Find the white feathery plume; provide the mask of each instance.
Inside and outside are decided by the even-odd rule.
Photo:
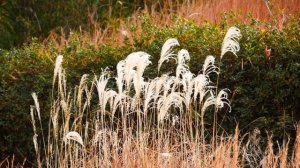
[[[117,64],[117,77],[114,79],[116,79],[116,83],[118,88],[119,95],[120,94],[123,92],[123,84],[124,86],[123,82],[125,81],[124,77],[125,79],[125,62],[126,61],[122,60]]]
[[[111,111],[112,115],[112,119],[113,118],[115,113],[122,102],[122,99],[124,99],[124,94],[120,94],[120,92],[117,96],[116,94],[113,104],[113,108],[112,109],[114,110]]]
[[[179,80],[181,74],[181,76],[182,76],[187,73],[190,72],[188,66],[187,66],[184,64],[178,64],[176,70],[176,79]]]
[[[57,101],[54,101],[52,106],[51,109],[52,107],[51,112],[51,120],[53,125],[53,129],[54,137],[56,138],[58,135],[58,123],[59,125],[58,121],[59,115],[58,116],[60,109],[60,105],[57,105],[61,102]]]
[[[149,105],[151,101],[151,100],[155,100],[157,96],[155,93],[156,89],[156,85],[157,81],[158,78],[155,78],[155,79],[149,82],[145,89],[144,96],[145,97],[144,100],[144,113],[146,113],[148,111]]]
[[[139,56],[138,58],[136,68],[137,66],[137,74],[140,78],[143,74],[145,69],[148,65],[152,63],[150,60],[150,57],[152,57],[148,54],[144,52],[137,52],[135,53]],[[137,58],[132,58],[135,59]]]
[[[189,90],[190,90],[192,91],[194,83],[194,82],[193,80],[195,75],[191,72],[189,71],[185,72],[182,76],[182,82],[181,82],[183,86],[183,91],[186,92]]]
[[[218,67],[216,67],[214,63],[215,63],[215,57],[211,55],[210,55],[208,56],[207,56],[204,62],[202,69],[204,75],[209,75],[209,74],[214,72],[218,74],[219,73],[218,71]]]
[[[146,66],[148,66],[151,62],[150,60],[149,62],[150,56],[150,55],[144,52],[140,51],[138,52],[134,52],[128,55],[126,59],[125,60],[125,76],[127,72],[135,68],[138,72],[138,68],[140,73],[144,73],[143,72]]]
[[[110,94],[108,99],[107,96],[106,86],[107,84],[109,79],[108,76],[109,73],[107,69],[104,69],[102,72],[102,73],[99,78],[100,79],[96,79],[96,87],[98,94],[99,104],[101,108],[102,112],[106,112],[105,111],[106,104],[108,100],[111,96]]]
[[[174,86],[173,85],[173,89],[174,91],[176,87],[180,87],[179,84],[181,83],[182,85],[186,85],[186,82],[184,78],[183,80],[183,76],[186,74],[190,73],[189,68],[186,64],[187,63],[185,62],[190,60],[190,56],[187,50],[183,49],[181,49],[178,53],[178,64],[176,70],[176,78]],[[182,77],[182,80],[179,78]]]
[[[37,95],[34,91],[32,94],[32,96],[34,100],[35,108],[37,112],[39,120],[41,121],[40,110],[40,108]]]
[[[87,81],[88,83],[88,74],[83,74],[85,75],[82,75],[78,89],[77,98],[76,96],[77,100],[77,105],[78,103],[79,107],[81,106],[82,94],[84,90],[84,86],[85,88]]]
[[[109,91],[105,91],[104,94],[102,101],[101,108],[102,112],[105,112],[106,104],[107,106],[108,101],[110,101],[110,105],[109,103],[111,109],[113,109],[113,106],[112,108],[114,99],[117,95],[117,94],[116,92],[112,90],[107,90]]]
[[[63,66],[61,66],[58,77],[59,81],[60,95],[62,98],[65,98],[67,93],[67,86],[66,71],[61,67]]]
[[[135,91],[136,93],[136,97],[139,98],[140,96],[141,90],[143,89],[143,85],[144,81],[143,82],[144,78],[143,77],[139,77],[137,74],[137,72],[134,76],[133,82]]]
[[[64,137],[65,142],[66,141],[69,140],[73,140],[82,145],[82,147],[83,145],[84,147],[82,138],[79,133],[75,131],[70,131],[72,132],[68,132]]]
[[[223,59],[222,58],[227,52],[231,52],[235,55],[237,56],[236,53],[240,50],[240,46],[239,45],[238,40],[242,37],[239,29],[235,27],[231,27],[227,32],[223,41],[221,51],[221,57],[219,58]]]
[[[151,61],[149,61],[150,55],[144,52],[138,51],[140,52],[134,52],[128,55],[126,59],[125,60],[125,71],[124,69],[125,76],[125,80],[127,88],[128,90],[130,87],[130,83],[135,80],[135,82],[134,82],[136,94],[139,95],[141,90],[141,84],[143,83],[143,79],[142,76],[146,67],[150,64],[151,64]],[[136,67],[136,71],[135,69]]]
[[[34,144],[34,148],[36,152],[37,155],[39,151],[37,139],[38,135],[36,134],[34,134],[33,139]]]
[[[63,56],[62,55],[58,55],[56,59],[55,65],[54,72],[53,85],[52,83],[53,87],[56,80],[57,75],[60,73],[61,73],[61,68],[62,70],[61,64],[62,66]]]
[[[180,77],[182,77],[185,73],[189,72],[189,71],[188,67],[184,64],[178,64],[176,70],[176,75],[173,87],[172,86],[172,91],[175,91],[176,88],[180,88],[180,84],[183,82]]]
[[[93,93],[94,93],[94,87],[96,80],[96,79],[95,77],[93,81],[92,79],[92,83],[89,88],[86,84],[85,90],[86,100],[85,99],[87,106],[90,106],[91,101]],[[68,96],[68,100],[70,100],[70,95],[71,97],[70,93]]]
[[[186,90],[187,88],[187,86],[190,81],[193,77],[193,75],[190,71],[188,66],[185,64],[178,64],[176,70],[176,79],[174,84],[172,90],[175,91],[175,87],[180,88],[180,84],[181,85],[185,88],[182,89]]]
[[[181,49],[178,53],[178,64],[186,64],[186,62],[190,60],[190,57],[189,52],[185,49]]]
[[[191,95],[193,94],[194,80],[193,82],[194,74],[189,71],[185,73],[184,73],[182,77],[182,82],[181,82],[183,86],[184,97],[187,105],[189,105],[191,101]]]
[[[160,71],[160,68],[162,64],[164,61],[168,61],[171,57],[172,58],[176,60],[176,58],[174,58],[176,55],[172,50],[173,47],[178,46],[179,46],[179,44],[178,40],[174,38],[171,38],[169,39],[164,43],[161,51],[160,58],[158,64],[158,71]]]
[[[183,104],[185,104],[184,98],[180,95],[182,94],[178,92],[173,92],[171,93],[165,97],[161,96],[158,101],[157,103],[158,117],[158,121],[159,123],[163,121],[163,120],[167,114],[169,108],[173,105],[181,110],[182,110],[183,106]]]
[[[126,102],[126,105],[129,105],[129,111],[133,112],[137,112],[137,111],[141,112],[142,111],[136,109],[140,109],[140,102],[141,104],[140,99],[140,98],[136,96],[138,95],[133,95],[135,96],[131,97],[130,102]]]
[[[34,106],[30,106],[30,110],[31,120],[33,127],[34,132],[36,135],[36,124],[34,114]]]
[[[173,87],[173,90],[175,90],[175,86],[179,87],[180,83],[183,87],[184,92],[184,96],[188,105],[190,102],[190,96],[192,93],[193,86],[192,85],[193,82],[192,81],[194,75],[189,71],[189,67],[186,64],[186,62],[190,60],[190,56],[187,50],[183,49],[181,49],[178,53],[178,64],[176,70],[176,79],[175,83]],[[189,87],[189,92],[188,90]],[[181,76],[181,80],[180,78]]]
[[[115,98],[118,94],[118,93],[112,90],[109,90],[105,92],[105,97],[107,100],[108,102],[109,100],[110,110],[111,111],[113,111],[113,105]]]
[[[137,68],[134,80],[134,85],[137,97],[139,97],[140,93],[144,83],[144,78],[142,77],[145,69],[150,63],[151,65],[151,61],[148,59],[150,59],[150,55],[146,53],[142,52],[141,55],[139,63],[137,64]]]
[[[112,107],[112,118],[113,118],[116,111],[120,105],[121,105],[123,100],[125,100],[126,104],[126,105],[130,105],[131,104],[130,100],[131,102],[131,97],[128,96],[124,94],[118,94],[116,95],[115,95]]]
[[[177,122],[178,124],[179,122],[179,116],[175,115],[172,117],[172,126],[175,126]]]
[[[126,71],[124,76],[125,78],[125,89],[127,89],[127,93],[131,87],[131,83],[132,84],[134,79],[136,75],[136,70],[132,69],[131,69],[127,71]]]
[[[227,94],[226,90],[229,91],[228,89],[223,89],[221,90],[220,90],[216,98],[216,108],[219,109],[223,108],[226,104],[229,108],[229,112],[231,112],[230,100],[228,98],[228,92]]]
[[[144,81],[143,81],[141,85],[142,86],[141,89],[143,90],[141,90],[144,94],[146,89],[149,85],[150,83],[151,82]],[[149,80],[151,81],[151,79]]]
[[[155,96],[156,94],[155,100],[155,102],[157,98],[163,90],[164,86],[164,85],[168,79],[170,77],[166,74],[165,74],[160,77],[158,77],[154,79],[155,83]]]
[[[34,134],[33,138],[34,148],[36,152],[37,157],[38,167],[42,167],[41,164],[40,157],[39,148],[37,140],[38,135],[36,134]]]
[[[165,98],[172,89],[172,85],[176,83],[175,82],[176,78],[173,76],[168,76],[168,79],[167,77],[163,84],[163,95]]]
[[[205,96],[209,91],[210,90],[209,83],[210,85],[209,77],[205,75],[201,74],[198,75],[198,76],[193,79],[194,85],[194,101],[196,101],[199,94],[200,96],[200,98],[199,103],[201,104]]]
[[[206,98],[201,109],[201,114],[203,118],[204,114],[204,113],[207,108],[212,105],[215,105],[216,101],[216,99],[212,91],[212,90],[209,91],[210,95],[210,96]]]

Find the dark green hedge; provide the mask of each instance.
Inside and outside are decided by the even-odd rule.
[[[171,37],[178,38],[182,48],[187,49],[191,54],[190,70],[196,74],[201,69],[203,61],[207,55],[215,55],[219,59],[221,44],[228,27],[234,25],[241,29],[243,37],[240,42],[241,50],[236,57],[230,54],[225,55],[221,64],[220,87],[231,89],[232,112],[226,114],[221,112],[218,117],[222,127],[226,132],[230,132],[238,124],[243,133],[247,132],[257,127],[262,131],[266,130],[273,133],[279,139],[286,135],[293,134],[295,122],[300,118],[299,102],[300,94],[300,28],[299,19],[290,20],[283,30],[275,29],[272,23],[264,25],[255,21],[250,25],[232,23],[228,25],[226,21],[216,25],[208,23],[200,26],[188,21],[180,20],[174,20],[175,24],[168,27],[160,28],[152,24],[146,16],[144,16],[143,33],[141,37],[134,38],[136,44],[130,45],[124,41],[124,46],[114,47],[107,45],[82,47],[80,38],[72,38],[72,36],[79,36],[75,31],[71,37],[69,44],[60,52],[50,44],[44,46],[35,42],[21,48],[0,51],[0,73],[1,77],[0,84],[0,147],[1,159],[10,154],[15,154],[19,157],[33,157],[32,130],[30,121],[29,108],[33,102],[30,95],[32,91],[37,92],[42,110],[42,115],[46,121],[49,110],[49,101],[55,57],[59,54],[65,55],[63,66],[67,69],[68,81],[71,86],[78,84],[80,77],[85,73],[98,75],[103,67],[110,66],[114,69],[118,61],[134,51],[145,51],[152,55],[152,65],[146,69],[146,77],[156,76],[157,63],[161,47],[165,40]],[[162,72],[173,71],[171,62],[162,66]],[[265,57],[265,47],[272,48],[270,60]]]

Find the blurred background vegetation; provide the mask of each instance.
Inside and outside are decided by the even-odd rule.
[[[41,40],[47,37],[50,32],[62,29],[67,33],[72,29],[77,30],[81,27],[88,32],[92,29],[93,23],[97,22],[103,28],[114,20],[127,17],[136,10],[143,7],[143,0],[129,0],[125,1],[109,0],[58,0],[54,1],[46,0],[5,0],[1,1],[0,12],[1,19],[0,20],[0,35],[1,39],[0,44],[0,48],[10,48],[15,46],[19,46],[26,42],[30,41],[32,37],[37,37]]]
[[[174,14],[180,17],[196,21],[196,23],[201,23],[205,20],[213,22],[218,22],[223,19],[221,15],[231,10],[239,14],[239,18],[248,23],[251,21],[248,16],[250,15],[262,21],[268,21],[272,20],[278,22],[278,26],[283,26],[284,22],[288,19],[288,15],[296,13],[299,9],[300,3],[298,0],[251,0],[244,4],[239,0],[213,0],[209,1],[203,0],[121,0],[56,0],[55,2],[48,0],[2,0],[0,3],[0,48],[5,49],[9,49],[13,47],[18,47],[25,43],[30,42],[32,37],[37,37],[41,42],[45,39],[52,33],[67,34],[72,30],[80,30],[89,32],[93,32],[97,28],[105,29],[109,27],[120,27],[124,20],[134,19],[141,12],[150,14],[156,21],[157,24],[168,24],[171,18]]]
[[[146,71],[146,77],[152,77],[157,74],[151,70],[156,68],[161,47],[166,39],[173,37],[178,39],[182,47],[187,49],[191,55],[190,67],[193,73],[198,73],[201,68],[201,64],[207,55],[220,55],[221,42],[228,28],[232,26],[238,26],[242,31],[241,50],[238,54],[238,58],[232,55],[226,56],[221,66],[222,70],[220,86],[229,88],[232,92],[231,96],[233,112],[229,114],[220,113],[218,121],[223,121],[220,125],[226,133],[231,133],[238,123],[242,133],[246,133],[258,127],[264,134],[266,130],[273,133],[275,138],[281,140],[289,136],[293,139],[295,131],[295,124],[300,118],[300,22],[299,17],[300,1],[296,0],[252,0],[247,4],[238,0],[214,0],[210,1],[182,0],[153,1],[149,0],[58,0],[54,1],[46,0],[5,0],[0,2],[0,133],[0,161],[15,155],[16,162],[22,162],[26,157],[29,164],[33,159],[32,129],[30,120],[29,109],[32,103],[31,92],[37,92],[46,126],[50,103],[51,83],[55,58],[59,54],[65,55],[63,66],[67,69],[68,81],[70,87],[78,84],[81,76],[86,73],[92,75],[101,73],[101,69],[109,65],[113,71],[116,63],[132,52],[140,50],[148,52],[152,57],[153,64]],[[172,65],[161,68],[163,72],[173,71]],[[206,116],[208,125],[212,114]],[[270,55],[266,52],[271,49]]]

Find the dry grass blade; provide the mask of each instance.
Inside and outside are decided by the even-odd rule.
[[[178,64],[186,64],[186,62],[190,60],[190,57],[189,52],[185,49],[181,49],[178,53]]]
[[[216,98],[216,105],[217,109],[221,109],[226,105],[228,106],[229,110],[230,113],[231,111],[230,100],[228,98],[228,93],[226,91],[229,89],[224,89],[220,91],[219,92]]]
[[[184,98],[182,97],[180,93],[176,92],[172,92],[166,97],[161,97],[158,101],[157,106],[158,112],[159,110],[158,117],[158,122],[162,122],[165,117],[167,114],[169,108],[173,105],[181,110],[182,110],[183,106],[183,104],[185,104]]]
[[[208,56],[207,56],[203,65],[202,70],[204,75],[209,75],[211,73],[218,73],[216,74],[220,73],[218,71],[218,67],[215,66],[215,57],[210,55]]]
[[[39,101],[38,103],[38,98],[35,92],[33,94],[32,92],[33,101],[34,99],[35,106],[38,116],[38,117],[41,122],[40,108]]]
[[[72,132],[68,132],[65,136],[64,139],[65,137],[65,141],[69,140],[73,140],[80,144],[80,145],[84,146],[82,138],[79,133],[75,131],[70,131]]]
[[[54,76],[52,85],[54,86],[54,85],[56,81],[56,79],[59,74],[61,70],[61,66],[63,61],[63,56],[62,55],[58,55],[56,59],[54,71]]]
[[[177,39],[173,38],[169,39],[164,43],[164,44],[161,51],[160,58],[158,62],[158,71],[160,71],[161,66],[164,61],[168,61],[171,58],[175,59],[174,56],[176,56],[172,50],[173,47],[178,46],[179,46],[179,43]]]

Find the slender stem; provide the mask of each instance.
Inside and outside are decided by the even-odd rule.
[[[213,151],[215,148],[216,144],[217,140],[216,142],[217,134],[216,128],[217,126],[217,114],[218,110],[216,106],[215,107],[214,112],[213,127],[213,136],[212,141]],[[216,90],[215,94],[217,98],[218,95],[218,91],[219,81],[221,70],[221,57],[220,60],[218,64],[218,68],[219,72],[217,75]]]

